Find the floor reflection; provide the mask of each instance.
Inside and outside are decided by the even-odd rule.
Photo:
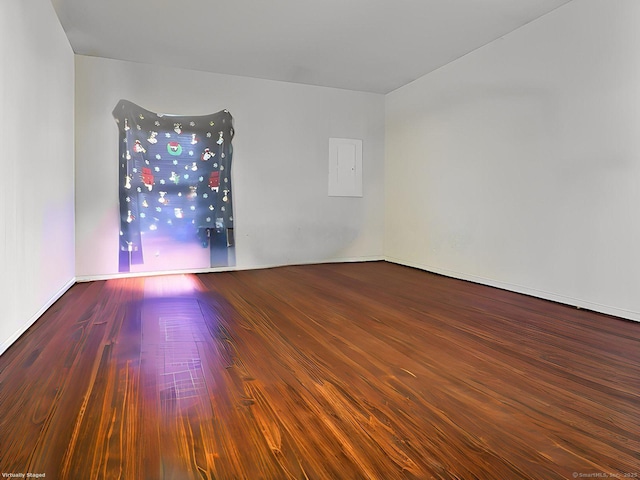
[[[198,344],[206,341],[208,333],[204,318],[196,294],[199,289],[196,278],[190,275],[147,278],[145,282],[145,297],[141,309],[142,339],[142,354],[146,368],[144,374],[154,376],[160,406],[163,411],[188,408],[201,397],[206,398],[206,387]]]

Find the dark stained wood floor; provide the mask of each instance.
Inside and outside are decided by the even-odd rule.
[[[47,479],[408,479],[557,479],[599,477],[637,478],[640,474],[640,324],[382,262],[285,267],[276,269],[114,280],[75,285],[0,358],[0,473],[45,473]]]

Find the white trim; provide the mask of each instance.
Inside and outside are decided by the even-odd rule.
[[[97,275],[78,276],[75,280],[79,283],[85,282],[127,278],[147,277],[150,276],[187,274],[210,273],[233,271],[255,270],[282,267],[287,266],[320,264],[335,263],[349,263],[379,261],[385,261],[385,256],[365,256],[361,257],[353,257],[319,260],[304,262],[274,264],[268,264],[241,266],[215,267],[216,268],[194,269],[163,271],[120,273]]]
[[[39,310],[12,335],[10,337],[0,344],[0,356],[22,335],[59,299],[77,282],[75,277],[70,280],[49,299]]]
[[[582,308],[596,312],[611,315],[625,319],[640,322],[640,312],[633,311],[580,299],[515,284],[502,282],[479,276],[431,266],[413,262],[409,262],[393,257],[386,256],[385,260],[389,262],[411,267],[457,279],[468,281],[539,298],[579,308]]]
[[[154,272],[147,272],[75,277],[70,280],[60,289],[20,328],[11,336],[0,344],[0,356],[63,295],[76,283],[123,278],[192,273],[212,273],[226,271],[252,270],[273,268],[286,266],[334,263],[346,263],[380,261],[385,261],[414,268],[441,275],[531,296],[618,317],[629,320],[640,322],[640,312],[610,306],[514,284],[497,281],[488,278],[413,262],[409,262],[390,256],[367,256],[363,257],[353,257],[296,263],[292,264],[271,264],[200,269]]]

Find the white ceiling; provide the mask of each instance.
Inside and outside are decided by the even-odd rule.
[[[387,93],[557,8],[571,0],[225,0],[51,0],[74,50],[78,54],[173,66],[197,70],[380,93]]]

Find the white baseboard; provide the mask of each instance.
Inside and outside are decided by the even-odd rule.
[[[519,285],[498,281],[488,278],[414,262],[409,262],[398,258],[387,256],[365,256],[330,259],[319,261],[302,262],[290,264],[268,264],[199,269],[153,272],[126,273],[86,276],[80,276],[72,279],[61,288],[26,322],[12,335],[0,344],[0,356],[4,353],[22,334],[38,320],[46,310],[50,307],[77,282],[85,282],[123,278],[163,275],[198,273],[207,273],[275,268],[285,266],[318,264],[323,263],[343,263],[385,261],[418,269],[458,279],[502,289],[589,310],[630,320],[640,322],[640,312],[620,308],[588,301]]]
[[[0,356],[30,327],[65,293],[76,283],[76,279],[73,278],[54,294],[45,304],[12,335],[10,337],[0,344]]]
[[[298,265],[308,265],[330,263],[348,263],[378,261],[385,261],[384,256],[365,256],[361,257],[350,257],[320,260],[316,260],[305,262],[286,263],[233,266],[198,269],[173,270],[169,271],[139,272],[79,276],[75,279],[78,283],[85,282],[126,278],[146,277],[151,276],[188,274],[209,273],[232,271],[253,270],[273,268]]]
[[[435,267],[428,265],[413,262],[409,262],[393,257],[386,256],[385,260],[389,262],[411,267],[454,278],[527,295],[575,307],[583,308],[589,310],[618,317],[629,320],[640,322],[640,312],[633,311],[563,295],[536,289],[520,285],[497,281],[492,279],[465,273]]]

